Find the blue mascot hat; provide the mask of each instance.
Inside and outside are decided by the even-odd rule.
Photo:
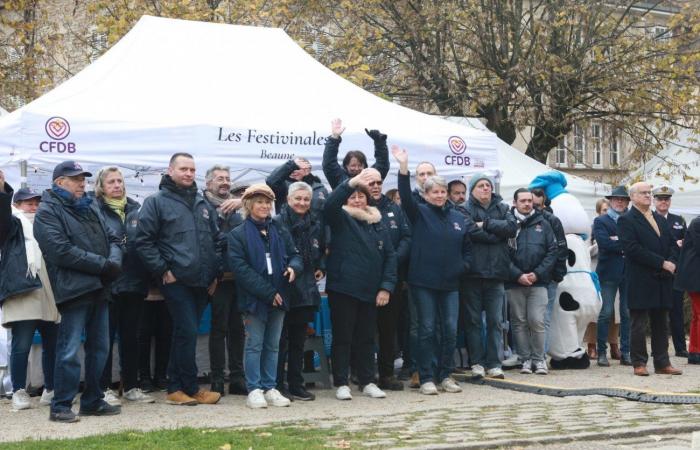
[[[556,171],[552,171],[539,175],[533,179],[529,186],[529,189],[540,188],[544,189],[546,197],[550,200],[563,193],[567,192],[565,188],[567,184],[567,181],[563,173]]]

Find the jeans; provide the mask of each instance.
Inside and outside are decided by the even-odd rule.
[[[454,369],[454,353],[456,344],[457,326],[457,317],[459,309],[459,298],[458,291],[443,291],[420,287],[412,286],[415,306],[418,316],[418,338],[417,359],[420,384],[433,381],[435,374],[439,383],[449,376]],[[434,336],[439,327],[440,331],[440,343],[437,355],[434,343]],[[433,371],[432,362],[437,356],[437,370]]]
[[[619,288],[619,307],[621,319],[620,328],[621,337],[620,342],[621,352],[624,354],[630,354],[630,313],[628,307],[626,289],[623,281],[619,282],[609,281],[601,281],[601,287],[602,307],[598,317],[597,328],[597,345],[599,354],[606,354],[606,343],[610,321],[614,319],[614,304],[616,294]]]
[[[506,292],[510,308],[510,316],[515,344],[520,361],[545,361],[545,314],[548,301],[547,288],[542,286],[523,287],[510,288]]]
[[[95,409],[102,403],[103,394],[100,384],[100,378],[104,368],[109,347],[108,324],[108,308],[107,295],[102,289],[84,295],[66,305],[58,305],[62,317],[59,325],[56,346],[56,359],[54,373],[54,396],[51,407],[52,412],[70,411],[73,400],[79,391],[81,366],[78,354],[81,342],[81,336],[85,330],[84,348],[85,352],[84,389],[80,401],[80,409]]]
[[[235,285],[232,281],[223,281],[219,285],[215,294],[211,299],[211,329],[209,337],[209,349],[211,376],[211,382],[224,382],[224,369],[227,355],[230,380],[243,379],[244,375],[243,368],[243,346],[245,338],[242,317],[236,306]]]
[[[654,368],[659,369],[671,366],[668,351],[668,310],[664,309],[642,309],[642,310],[630,310],[631,322],[631,359],[634,367],[642,366],[646,366],[648,358],[646,339],[646,335],[647,315],[649,318],[651,333],[651,345]]]
[[[410,286],[406,291],[407,299],[407,308],[406,308],[408,319],[407,334],[405,344],[406,350],[403,356],[404,362],[404,366],[410,373],[417,372],[417,363],[416,359],[418,342],[418,319],[413,297],[413,290]]]
[[[246,337],[244,351],[244,366],[246,383],[248,392],[258,389],[266,391],[276,387],[277,369],[279,342],[285,315],[285,310],[275,308],[268,311],[267,321],[264,321],[252,314],[245,314],[244,322]]]
[[[196,394],[199,390],[197,381],[196,348],[198,325],[208,300],[207,289],[202,287],[192,287],[176,282],[163,285],[161,290],[172,319],[173,329],[168,370],[168,393],[181,391],[190,396]]]
[[[488,369],[501,367],[502,355],[503,310],[504,292],[504,285],[502,281],[490,279],[469,278],[461,283],[461,288],[467,301],[466,305],[467,317],[467,342],[471,365],[478,364]],[[482,310],[486,313],[486,342],[485,351],[482,340]]]
[[[140,324],[138,337],[139,371],[141,380],[151,379],[151,341],[153,337],[155,341],[155,364],[153,378],[157,381],[165,380],[170,353],[170,349],[172,337],[172,321],[168,310],[165,301],[156,300],[158,301],[144,301],[142,319]]]
[[[123,383],[124,392],[138,386],[138,365],[139,358],[138,335],[144,300],[143,295],[134,293],[113,294],[113,300],[109,307],[109,327],[110,347],[101,382],[102,389],[108,389],[112,383],[112,350],[117,330],[119,334],[118,350],[119,354],[121,379]]]
[[[11,378],[13,389],[15,391],[26,388],[28,358],[33,341],[35,330],[38,329],[42,340],[42,364],[44,379],[44,389],[50,391],[54,389],[54,376],[55,354],[58,324],[51,322],[36,320],[25,320],[11,323],[12,332],[10,366]]]
[[[558,283],[553,281],[547,285],[547,294],[548,300],[547,304],[544,318],[545,336],[545,341],[544,348],[545,354],[547,353],[549,348],[550,332],[550,327],[553,308],[556,300],[556,295]]]
[[[669,313],[671,334],[675,351],[677,354],[686,350],[686,346],[683,305],[684,303],[684,292],[674,289],[672,292],[672,299],[673,303],[672,308]]]

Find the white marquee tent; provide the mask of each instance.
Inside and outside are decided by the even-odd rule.
[[[364,128],[376,128],[389,135],[389,143],[407,147],[412,162],[431,161],[448,180],[479,171],[502,173],[501,188],[505,197],[548,168],[505,144],[476,120],[455,123],[411,110],[382,99],[343,79],[316,61],[280,29],[214,24],[144,16],[125,36],[104,55],[75,76],[38,99],[0,119],[0,165],[8,174],[8,181],[17,183],[19,161],[28,161],[28,183],[36,188],[48,187],[51,168],[64,159],[75,159],[90,171],[107,164],[122,166],[130,194],[141,198],[154,190],[171,153],[185,150],[196,155],[200,185],[206,168],[218,162],[232,166],[232,178],[243,181],[261,181],[265,175],[291,156],[307,157],[319,173],[324,139],[330,132],[330,120],[339,116],[347,127],[339,153],[356,148],[364,150],[372,162],[372,141],[365,135]],[[589,210],[606,187],[567,175],[570,189]],[[388,185],[395,184],[395,169],[391,169]]]

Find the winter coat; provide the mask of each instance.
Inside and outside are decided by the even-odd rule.
[[[641,212],[635,207],[631,207],[629,211],[618,219],[618,229],[620,242],[625,255],[625,266],[624,281],[627,287],[628,308],[632,310],[653,309],[670,309],[672,304],[673,275],[662,269],[663,262],[667,260],[676,263],[678,256],[678,248],[667,221],[657,213],[652,213],[660,232],[660,237],[655,231]]]
[[[625,259],[618,233],[618,225],[609,215],[605,214],[594,219],[593,226],[593,235],[598,247],[598,262],[596,268],[596,273],[601,281],[620,283],[623,278],[625,263]]]
[[[341,136],[337,138],[330,136],[326,139],[322,162],[323,172],[332,189],[336,189],[341,183],[351,178],[344,168],[338,163],[338,154],[339,146],[342,140]],[[379,171],[382,180],[386,178],[390,167],[387,143],[385,138],[374,140],[374,152],[375,162],[371,167]]]
[[[278,213],[282,211],[283,205],[287,204],[287,194],[289,185],[297,181],[290,178],[290,174],[299,168],[293,160],[290,160],[285,163],[273,171],[265,180],[267,185],[272,189],[276,196],[275,207]],[[328,191],[319,178],[313,174],[309,174],[301,180],[311,186],[312,192],[311,210],[316,214],[322,214],[323,206],[328,195]]]
[[[446,204],[441,208],[428,203],[421,204],[414,201],[411,195],[410,175],[398,174],[398,188],[402,200],[401,206],[412,225],[413,238],[411,247],[408,277],[408,284],[443,291],[457,291],[459,287],[459,277],[470,269],[472,255],[469,231],[474,225],[470,219]]]
[[[304,266],[303,271],[295,280],[290,291],[290,308],[310,306],[317,307],[320,303],[320,295],[315,277],[315,271],[320,270],[325,271],[325,252],[326,248],[325,237],[325,226],[321,216],[314,214],[310,210],[308,213],[311,223],[308,233],[311,244],[309,251],[313,266],[309,267]],[[301,242],[294,240],[293,226],[297,215],[291,209],[288,205],[284,205],[280,214],[273,218],[273,222],[277,224],[280,229],[284,229],[293,240],[295,246],[301,256],[305,250],[301,248]]]
[[[244,219],[238,211],[238,210],[231,213],[224,217],[225,216],[220,215],[216,206],[208,200],[205,194],[205,191],[202,191],[202,197],[210,209],[210,212],[215,216],[220,235],[224,237],[232,230],[242,223]],[[225,272],[232,272],[231,271],[228,265],[228,258],[225,256],[227,251],[227,239],[223,238],[221,243],[222,265],[222,271]]]
[[[397,279],[397,259],[389,233],[381,222],[381,213],[372,206],[362,210],[343,206],[354,190],[345,180],[332,191],[324,207],[325,222],[330,226],[332,238],[329,254],[327,258],[327,275],[326,290],[344,294],[362,301],[374,303],[379,289],[393,292]]]
[[[552,268],[551,280],[558,283],[562,281],[567,272],[568,244],[567,246],[566,235],[563,226],[559,218],[551,212],[551,208],[546,207],[540,212],[550,225],[557,241],[557,257],[553,269]]]
[[[108,261],[121,266],[123,252],[120,239],[101,221],[91,208],[83,213],[79,212],[72,203],[67,201],[51,190],[47,190],[43,193],[41,202],[35,217],[34,226],[34,233],[44,257],[55,299],[58,305],[77,299],[85,294],[109,287],[109,283],[103,280],[101,274]]]
[[[158,192],[146,198],[138,216],[138,228],[135,241],[138,254],[149,272],[155,276],[160,277],[170,269],[178,282],[190,287],[208,287],[215,278],[223,271],[222,262],[223,238],[218,229],[216,216],[199,193],[195,191],[193,203],[189,204],[181,191],[167,174],[161,181]],[[196,190],[196,185],[191,188]]]
[[[248,246],[244,222],[227,234],[228,243],[227,254],[228,263],[236,279],[237,298],[239,311],[247,313],[254,313],[262,306],[267,306],[268,310],[272,308],[275,295],[279,293],[284,301],[281,309],[288,310],[290,306],[290,299],[286,292],[280,292],[274,285],[271,277],[257,273],[251,264],[252,259]],[[284,260],[279,263],[282,268],[291,267],[294,271],[296,277],[302,277],[305,268],[291,237],[285,228],[272,220],[269,227],[274,227],[277,231],[285,251]]]
[[[399,266],[406,264],[410,255],[411,239],[412,234],[409,222],[402,208],[383,194],[378,201],[377,208],[382,216],[382,222],[390,235],[392,244],[396,253]]]
[[[508,206],[503,203],[501,195],[493,194],[490,203],[485,207],[471,195],[466,203],[466,211],[473,222],[483,222],[482,227],[475,227],[471,230],[472,252],[472,259],[470,269],[465,276],[469,278],[490,279],[505,281],[509,279],[510,256],[508,246],[508,239],[515,237],[517,229],[517,223],[515,218],[511,213]]]
[[[674,288],[682,291],[695,292],[700,292],[700,216],[692,220],[689,225],[685,234],[685,238],[680,253],[676,275],[674,283]]]
[[[670,213],[668,213],[665,218],[668,223],[673,237],[676,241],[684,239],[686,234],[687,228],[685,220],[682,216]]]
[[[533,272],[537,277],[537,281],[532,286],[545,286],[550,282],[552,270],[557,258],[557,241],[551,226],[540,211],[536,211],[523,221],[518,220],[518,232],[516,238],[510,242],[515,244],[510,246],[510,283],[506,284],[506,288],[522,287],[517,281],[522,274]]]

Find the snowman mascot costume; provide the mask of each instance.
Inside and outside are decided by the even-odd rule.
[[[567,180],[561,172],[553,171],[537,176],[528,187],[543,189],[555,216],[560,219],[564,229],[568,248],[567,273],[558,286],[552,312],[549,332],[550,336],[548,353],[551,357],[550,366],[554,369],[581,369],[588,368],[590,363],[582,342],[588,323],[596,321],[602,305],[599,285],[596,274],[591,270],[590,246],[586,241],[590,233],[591,221],[578,199],[566,191]]]

